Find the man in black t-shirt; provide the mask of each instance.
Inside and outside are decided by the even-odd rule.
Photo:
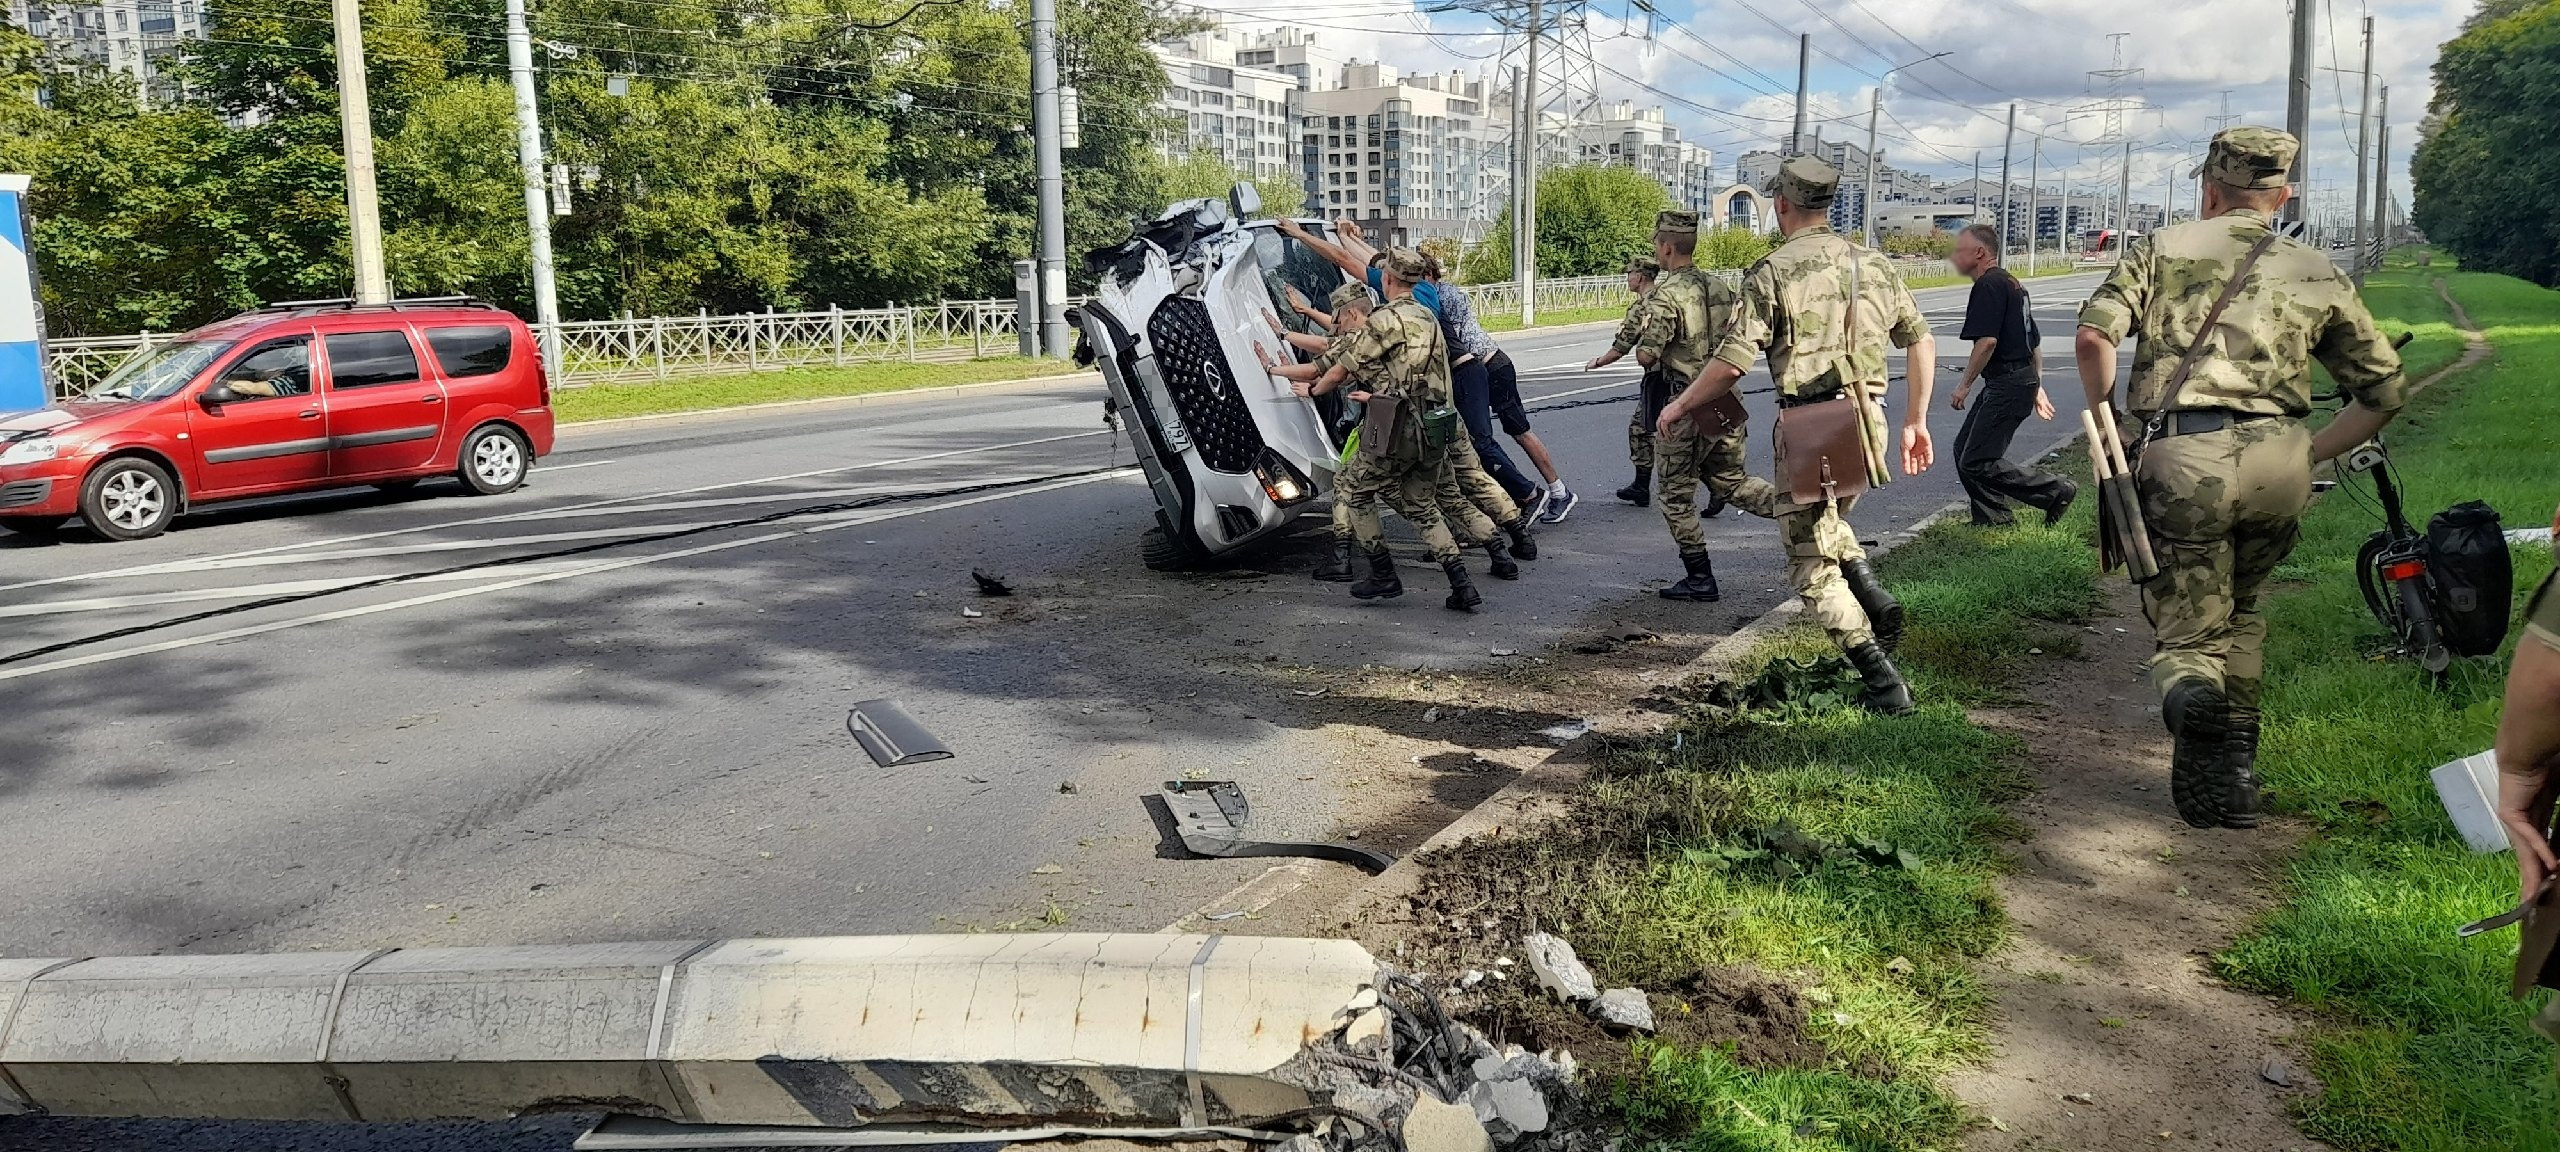
[[[1949,400],[1952,409],[1965,410],[1977,380],[1983,384],[1982,394],[1967,413],[1954,443],[1958,475],[1971,503],[1972,521],[1980,526],[2012,524],[2012,503],[2041,508],[2049,525],[2061,519],[2076,496],[2077,486],[2064,477],[2014,464],[2005,458],[2016,430],[2030,412],[2050,422],[2055,412],[2041,385],[2036,332],[2026,289],[1999,262],[1999,233],[1990,225],[1974,224],[1961,232],[1952,257],[1957,270],[1974,281],[1960,338],[1973,344],[1970,358]]]

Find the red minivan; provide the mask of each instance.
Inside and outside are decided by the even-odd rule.
[[[132,358],[90,391],[36,411],[0,413],[0,527],[31,534],[51,533],[75,515],[101,537],[125,541],[158,535],[182,511],[211,502],[351,485],[403,488],[429,477],[453,475],[473,494],[499,494],[520,487],[534,461],[552,449],[555,423],[535,337],[522,319],[492,306],[459,297],[362,306],[339,300],[280,304],[208,325]]]

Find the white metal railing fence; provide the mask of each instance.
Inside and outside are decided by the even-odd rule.
[[[1016,301],[1009,299],[977,299],[871,309],[648,317],[563,322],[558,331],[561,365],[554,381],[562,387],[891,361],[941,362],[1017,354],[1019,335]],[[135,353],[176,338],[174,333],[148,333],[48,340],[46,349],[56,388],[69,395],[90,390]],[[1537,284],[1537,307],[1544,314],[1620,308],[1630,300],[1622,275],[1541,279]],[[1519,284],[1509,281],[1464,286],[1479,315],[1519,315]],[[2014,258],[2011,265],[2027,274],[2046,269],[2067,269],[2077,262],[2071,253],[2040,253]],[[1955,276],[1953,266],[1944,260],[1896,262],[1905,280]],[[1736,270],[1721,270],[1719,276],[1739,278]]]

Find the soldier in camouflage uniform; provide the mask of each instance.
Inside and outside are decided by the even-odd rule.
[[[2247,252],[2270,235],[2299,143],[2284,131],[2244,125],[2216,134],[2207,154],[2201,218],[2138,238],[2080,312],[2075,351],[2090,406],[2113,404],[2117,344],[2129,334],[2138,338],[2126,406],[2144,436],[2132,450],[2142,510],[2162,572],[2141,587],[2157,645],[2150,668],[2175,745],[2171,793],[2181,816],[2194,826],[2253,827],[2259,788],[2254,772],[2266,624],[2257,607],[2262,583],[2292,550],[2311,490],[2311,467],[2371,438],[2403,404],[2405,385],[2399,360],[2349,281],[2324,252],[2283,237],[2273,237],[2210,332],[2204,322]],[[2315,436],[2302,422],[2310,408],[2314,357],[2355,401]],[[2171,385],[2191,345],[2200,350],[2184,382]]]
[[[1435,502],[1457,538],[1485,549],[1493,577],[1517,580],[1521,572],[1503,525],[1513,525],[1525,532],[1526,518],[1476,458],[1471,443],[1453,443],[1435,484]],[[1315,360],[1299,365],[1278,364],[1265,357],[1265,368],[1293,382],[1293,390],[1300,396],[1320,395],[1332,389],[1317,382],[1348,351],[1373,308],[1367,287],[1348,282],[1338,287],[1327,302],[1333,312],[1326,319],[1337,333],[1329,339],[1288,331],[1272,316],[1271,323],[1292,346],[1319,353]],[[1333,505],[1331,530],[1335,545],[1333,557],[1314,571],[1314,580],[1344,583],[1353,579],[1354,538],[1348,502],[1337,497]],[[1356,429],[1341,454],[1336,473],[1336,490],[1362,466]]]
[[[1367,405],[1359,435],[1363,443],[1335,482],[1335,500],[1345,508],[1369,574],[1351,585],[1352,596],[1365,600],[1400,596],[1403,589],[1383,536],[1376,505],[1384,501],[1414,526],[1451,583],[1446,607],[1471,612],[1482,602],[1460,559],[1457,542],[1443,521],[1436,500],[1448,449],[1447,440],[1435,445],[1425,431],[1426,414],[1451,408],[1452,392],[1446,347],[1436,315],[1412,297],[1413,285],[1424,279],[1426,265],[1420,252],[1398,247],[1387,252],[1382,282],[1388,303],[1370,314],[1308,388],[1320,392],[1357,380],[1347,399]],[[1396,410],[1390,426],[1381,427],[1381,411]],[[1369,405],[1373,397],[1397,399],[1396,405]]]
[[[1836,193],[1839,170],[1813,156],[1786,159],[1771,185],[1785,242],[1746,272],[1730,324],[1710,363],[1663,411],[1657,434],[1669,436],[1675,426],[1735,386],[1758,354],[1766,353],[1782,407],[1834,398],[1850,387],[1866,391],[1872,445],[1886,444],[1880,401],[1889,381],[1885,341],[1906,349],[1910,391],[1904,411],[1901,457],[1904,474],[1925,472],[1934,454],[1925,418],[1933,371],[1934,339],[1886,257],[1840,237],[1827,225],[1827,210]],[[1791,583],[1815,619],[1857,667],[1866,684],[1860,703],[1887,714],[1911,711],[1911,696],[1887,652],[1900,630],[1902,611],[1874,574],[1843,517],[1854,499],[1797,505],[1762,480],[1731,498],[1738,507],[1763,515],[1755,505],[1765,498],[1779,523]]]
[[[1628,425],[1628,449],[1635,476],[1631,484],[1616,491],[1617,498],[1641,508],[1650,504],[1654,457],[1652,424],[1665,397],[1660,369],[1650,368],[1644,370],[1637,403]],[[1617,362],[1634,349],[1641,335],[1646,307],[1660,275],[1660,263],[1650,255],[1637,255],[1628,261],[1625,269],[1627,288],[1636,297],[1629,305],[1608,350],[1586,362],[1584,371],[1594,371]]]
[[[1658,412],[1654,452],[1659,508],[1679,551],[1686,574],[1658,593],[1664,598],[1704,602],[1721,599],[1695,500],[1702,483],[1719,499],[1764,517],[1775,515],[1775,488],[1746,474],[1744,467],[1745,429],[1739,424],[1711,437],[1702,434],[1691,409],[1674,418]],[[1635,352],[1640,363],[1663,373],[1665,390],[1676,393],[1688,387],[1708,363],[1733,318],[1737,293],[1728,283],[1693,266],[1698,220],[1693,211],[1660,212],[1654,237],[1655,257],[1664,271],[1648,301]]]

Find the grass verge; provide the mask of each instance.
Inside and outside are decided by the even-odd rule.
[[[2511,857],[2469,855],[2445,818],[2426,775],[2430,767],[2492,744],[2506,658],[2461,664],[2441,691],[2409,664],[2371,658],[2384,641],[2355,588],[2353,556],[2380,519],[2360,479],[2314,506],[2271,600],[2266,732],[2260,765],[2279,807],[2309,815],[2321,830],[2287,869],[2287,904],[2217,959],[2225,977],[2254,990],[2288,995],[2320,1014],[2308,1051],[2327,1091],[2302,1107],[2304,1131],[2345,1150],[2560,1149],[2552,1047],[2526,1027],[2532,1006],[2505,997],[2515,938],[2512,931],[2458,942],[2455,926],[2512,905],[2516,879]],[[2369,277],[2366,293],[2386,331],[2417,330],[2406,358],[2420,370],[2450,362],[2461,346],[2431,283],[2440,274],[2495,348],[2491,359],[2422,393],[2387,434],[2413,520],[2465,499],[2486,499],[2512,528],[2547,524],[2555,498],[2552,445],[2560,404],[2560,294],[2505,277],[2452,271],[2441,259],[2430,270],[2399,263]],[[2548,549],[2523,545],[2514,550],[2520,592],[2550,569]]]
[[[1765,643],[1738,671],[1758,684],[1793,683],[1795,702],[1733,707],[1731,685],[1666,693],[1658,703],[1678,713],[1661,738],[1607,750],[1559,823],[1525,836],[1473,842],[1434,859],[1414,918],[1427,927],[1409,955],[1437,972],[1480,966],[1532,924],[1571,940],[1607,984],[1637,984],[1668,1006],[1661,1037],[1631,1046],[1606,1039],[1511,981],[1480,984],[1474,1017],[1535,1047],[1564,1042],[1596,1071],[1606,1108],[1635,1135],[1685,1148],[1789,1151],[1948,1148],[1964,1119],[1960,1105],[1938,1087],[1939,1077],[1983,1050],[1990,1003],[1970,963],[2000,946],[2010,930],[1993,884],[2015,826],[2002,807],[2029,787],[2014,739],[1970,724],[1965,707],[1996,701],[2032,653],[2069,654],[2097,599],[2086,503],[2065,525],[1991,531],[1941,523],[1887,556],[1882,565],[1913,615],[1900,660],[1924,703],[1918,715],[1887,719],[1800,694],[1838,683],[1808,680],[1787,662],[1830,652],[1819,632],[1800,628]]]
[[[677,378],[661,382],[602,384],[554,390],[554,412],[562,423],[571,423],[1000,381],[1070,373],[1076,370],[1066,362],[1037,358],[1007,357],[944,363],[889,362],[732,375]]]

